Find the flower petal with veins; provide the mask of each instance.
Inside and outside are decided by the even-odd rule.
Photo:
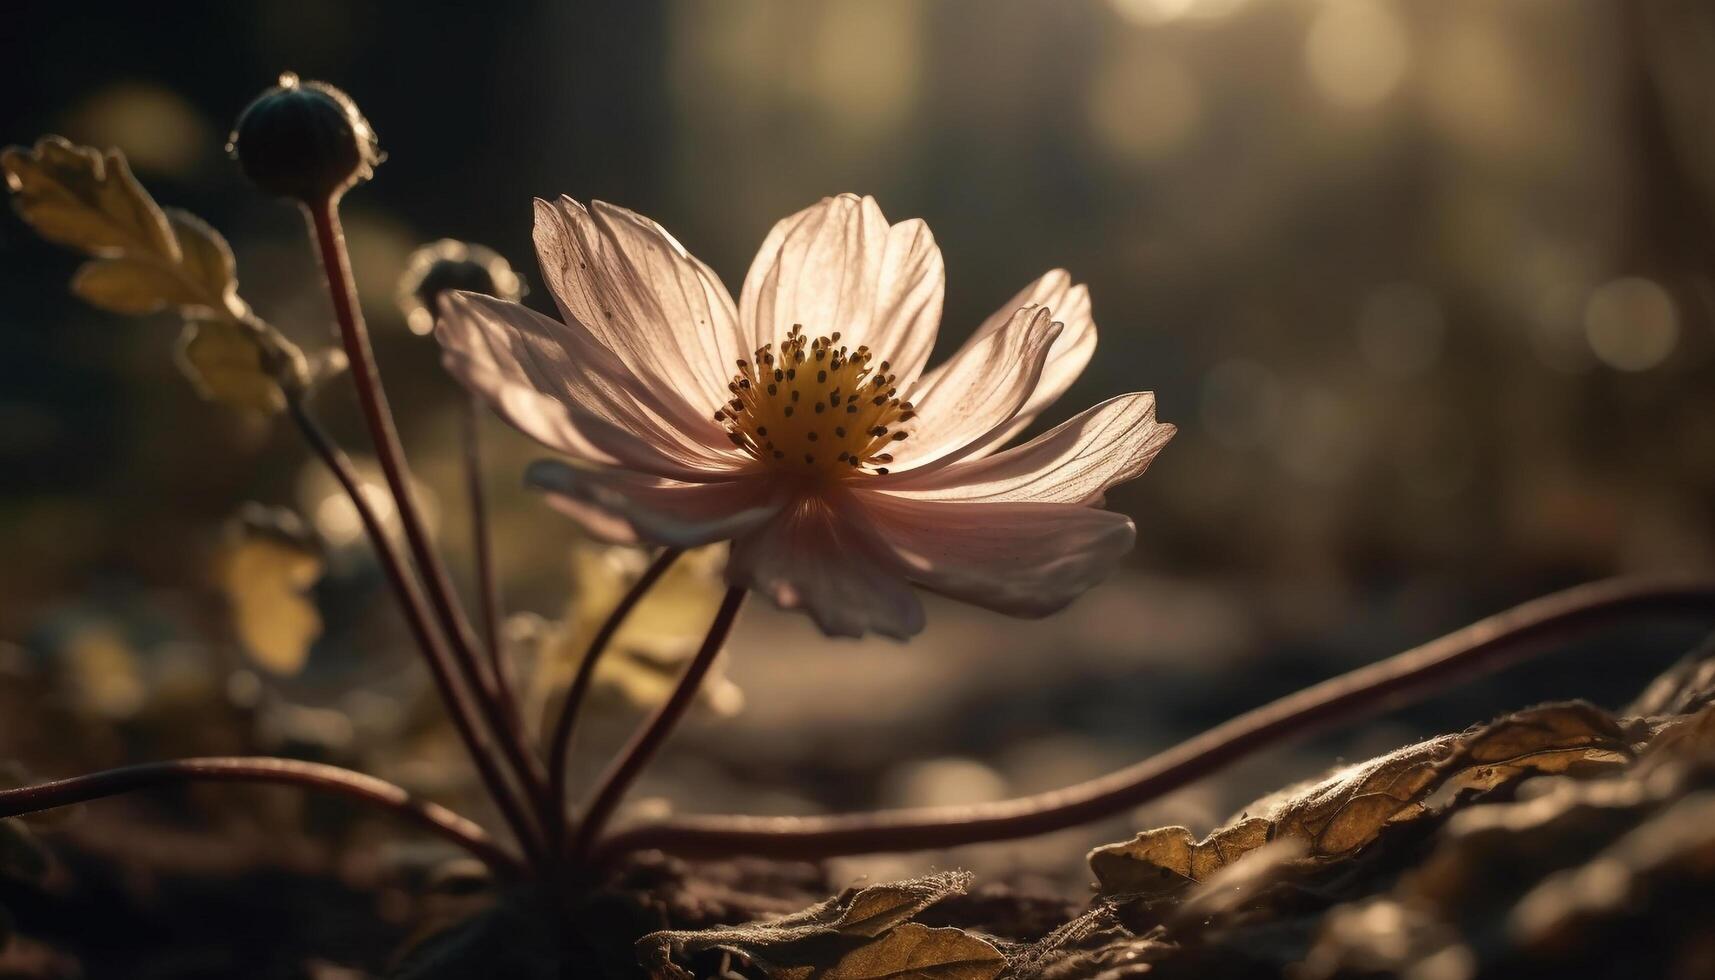
[[[1173,425],[1155,421],[1154,393],[1137,393],[1117,397],[1093,408],[1029,442],[983,458],[966,458],[938,470],[909,472],[877,479],[875,488],[913,500],[1030,501],[1091,505],[1100,501],[1108,487],[1140,476],[1177,430]]]
[[[732,584],[744,585],[770,598],[781,609],[804,609],[827,635],[857,637],[871,631],[902,640],[919,633],[926,622],[923,608],[908,584],[892,570],[863,527],[863,515],[838,499],[804,498],[758,529],[734,540],[727,575]]]
[[[866,345],[891,361],[904,388],[916,380],[934,344],[942,307],[945,277],[941,254],[926,225],[918,219],[890,225],[873,198],[846,194],[827,199],[777,223],[757,254],[744,283],[739,302],[739,321],[753,348],[782,339],[795,324],[812,336],[840,333],[851,346]]]
[[[762,480],[753,478],[721,483],[683,483],[621,470],[580,468],[555,460],[539,460],[526,469],[526,483],[547,493],[550,504],[577,520],[594,537],[611,544],[646,544],[680,548],[689,548],[733,538],[765,523],[779,512],[783,503]]]
[[[854,491],[882,541],[888,546],[897,571],[911,581],[941,594],[1009,615],[1033,618],[1056,612],[1108,576],[1134,544],[1135,526],[1126,515],[1079,505],[1033,502],[980,502],[905,499],[880,491]]]
[[[521,431],[579,461],[534,463],[527,480],[593,535],[607,541],[677,547],[732,540],[728,580],[809,615],[829,635],[909,637],[924,628],[924,612],[913,585],[1015,616],[1040,616],[1058,610],[1108,575],[1133,544],[1132,520],[1098,508],[1108,487],[1141,474],[1176,430],[1156,420],[1153,394],[1116,397],[1014,450],[1001,448],[1069,386],[1093,355],[1096,337],[1087,290],[1058,269],[1037,280],[1001,308],[943,366],[923,371],[937,332],[944,290],[942,258],[926,226],[916,219],[890,224],[872,199],[840,194],[778,222],[753,260],[736,307],[720,281],[656,223],[612,205],[537,202],[536,243],[564,323],[507,303],[462,294],[444,303],[436,332],[449,369]]]
[[[1056,269],[1049,272],[1022,290],[987,319],[963,346],[969,348],[990,334],[1005,327],[1018,309],[1033,305],[1045,306],[1065,326],[1050,350],[1035,390],[1010,422],[987,435],[966,455],[980,457],[998,449],[1022,430],[1066,391],[1090,362],[1097,344],[1097,330],[1092,318],[1088,290],[1082,284],[1075,284],[1065,270]],[[924,374],[924,386],[933,385],[952,360]]]

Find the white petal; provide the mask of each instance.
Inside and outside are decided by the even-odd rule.
[[[594,462],[620,465],[665,477],[694,481],[724,478],[750,465],[729,448],[716,448],[694,441],[660,416],[659,402],[611,354],[576,327],[560,323],[520,305],[462,291],[443,298],[436,333],[447,369],[471,390],[479,392],[502,417],[551,448]]]
[[[526,469],[526,483],[546,492],[550,503],[579,522],[594,538],[616,544],[643,544],[687,548],[730,539],[753,529],[772,518],[780,508],[779,501],[770,497],[768,485],[756,478],[718,483],[683,483],[622,470],[578,468],[557,460],[540,460]]]
[[[1085,506],[1045,503],[980,503],[910,500],[878,491],[856,491],[883,541],[888,545],[901,573],[924,587],[973,604],[1015,616],[1038,617],[1057,611],[1106,577],[1130,549],[1136,534],[1132,521],[1124,515]]]
[[[1011,422],[984,438],[981,444],[972,448],[971,456],[985,455],[1001,447],[1061,396],[1081,374],[1090,361],[1097,344],[1097,330],[1091,315],[1091,305],[1087,287],[1074,283],[1066,270],[1054,269],[1023,289],[986,320],[966,343],[965,349],[1005,326],[1018,309],[1031,305],[1046,306],[1065,327],[1051,349],[1036,389]],[[925,373],[923,381],[926,386],[950,364],[951,360]]]
[[[733,585],[748,587],[768,597],[781,609],[804,609],[827,635],[858,637],[870,631],[902,640],[920,632],[926,622],[921,604],[908,583],[888,565],[876,550],[873,535],[862,524],[864,515],[836,502],[807,497],[751,533],[734,540],[726,576]]]
[[[942,256],[926,224],[914,218],[891,226],[873,199],[846,194],[826,199],[777,223],[757,253],[740,294],[739,319],[751,349],[780,341],[795,324],[812,337],[841,333],[840,343],[853,348],[868,344],[877,361],[887,360],[902,389],[918,377],[933,345],[941,313],[945,281]]]
[[[564,196],[557,202],[536,201],[535,244],[546,281],[567,320],[582,325],[643,381],[659,389],[674,410],[671,416],[688,432],[716,441],[724,437],[709,415],[724,401],[736,358],[744,356],[731,296],[708,267],[693,257],[661,226],[628,210],[597,201],[588,208]]]
[[[911,397],[917,417],[902,425],[911,435],[892,449],[898,471],[925,464],[938,467],[963,457],[991,438],[994,431],[1009,424],[1036,388],[1045,362],[1061,327],[1043,307],[1025,307],[1015,312],[1008,323],[959,351],[938,373],[932,382],[926,380]]]
[[[1108,488],[1140,476],[1177,430],[1173,425],[1156,421],[1154,393],[1137,393],[1120,396],[1088,410],[1026,444],[978,459],[967,458],[933,471],[911,471],[874,478],[872,488],[914,499],[981,501],[1030,501],[1087,505],[1100,501]]]

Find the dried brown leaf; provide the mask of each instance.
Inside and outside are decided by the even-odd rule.
[[[1306,845],[1305,861],[1320,862],[1341,858],[1373,842],[1386,828],[1419,818],[1432,810],[1432,795],[1487,790],[1527,775],[1599,770],[1627,763],[1641,727],[1622,725],[1605,712],[1579,701],[1530,708],[1458,735],[1440,736],[1338,771],[1309,787],[1294,787],[1252,805],[1244,818],[1199,840],[1183,826],[1144,831],[1131,841],[1097,848],[1088,857],[1104,894],[1163,895],[1204,879],[1253,850],[1273,840],[1294,840]]]
[[[1006,966],[1005,957],[991,943],[953,927],[933,928],[915,923],[905,923],[850,951],[828,968],[807,967],[780,974],[789,980],[968,980],[991,980]]]
[[[745,956],[772,978],[804,978],[825,976],[848,954],[889,933],[941,898],[964,892],[972,876],[963,872],[950,872],[850,891],[804,910],[775,920],[697,931],[662,931],[646,935],[636,943],[639,961],[657,977],[685,977],[689,974],[671,961],[675,949],[688,956],[716,949]],[[875,953],[881,963],[883,954],[903,956],[918,947],[901,945]],[[900,973],[871,975],[942,977],[977,976],[959,973]],[[936,939],[924,956],[946,942]],[[834,974],[837,977],[859,977],[867,974]]]

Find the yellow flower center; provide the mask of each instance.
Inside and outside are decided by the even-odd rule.
[[[773,343],[757,349],[754,361],[737,360],[738,372],[727,387],[734,397],[714,414],[715,421],[725,426],[733,443],[752,456],[777,468],[808,476],[838,476],[870,471],[885,474],[894,457],[886,449],[894,442],[908,437],[901,425],[915,415],[910,402],[901,402],[886,360],[871,368],[873,354],[866,345],[853,350],[836,346],[841,334],[809,340],[796,323],[775,352]]]

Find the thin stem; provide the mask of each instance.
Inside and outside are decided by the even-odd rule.
[[[329,765],[291,759],[267,757],[214,757],[184,759],[130,766],[0,792],[0,817],[16,816],[162,786],[196,782],[235,782],[291,785],[338,795],[382,808],[471,852],[500,874],[515,875],[524,871],[518,858],[495,842],[478,824],[438,804],[413,798],[405,789],[369,775]]]
[[[1354,670],[1257,708],[1129,768],[1084,783],[1033,796],[981,804],[809,817],[694,816],[623,832],[602,843],[597,860],[649,847],[687,856],[754,854],[777,858],[810,859],[849,854],[912,851],[1018,838],[1071,827],[1120,813],[1208,775],[1253,752],[1342,721],[1373,714],[1411,702],[1459,681],[1520,662],[1548,641],[1644,614],[1688,614],[1708,617],[1715,612],[1715,582],[1614,579],[1580,586],[1526,603],[1388,659]]]
[[[357,513],[418,646],[423,653],[439,694],[493,801],[531,859],[542,856],[542,833],[533,825],[498,766],[486,732],[480,726],[473,707],[453,674],[452,657],[440,632],[434,627],[424,595],[398,548],[374,510],[348,457],[316,421],[301,400],[289,399],[288,410],[312,449],[341,485]]]
[[[502,639],[502,604],[494,556],[483,477],[480,401],[474,393],[465,398],[461,414],[465,455],[466,479],[479,598],[487,650],[502,709],[508,713],[508,724],[515,729],[523,730],[516,713],[515,687]]]
[[[575,833],[569,853],[573,860],[581,860],[598,837],[618,804],[642,770],[654,756],[692,702],[706,674],[722,648],[733,626],[746,594],[744,588],[728,589],[700,648],[685,668],[667,700],[660,705],[648,722],[634,737],[604,775]]]
[[[526,794],[539,806],[539,816],[546,817],[545,783],[539,765],[526,746],[520,729],[508,721],[509,715],[501,706],[498,684],[476,656],[478,642],[453,589],[445,566],[427,538],[426,526],[412,489],[405,457],[357,301],[336,198],[331,197],[307,208],[360,404],[379,461],[399,513],[401,525],[435,613],[447,636],[454,662],[467,683]]]
[[[598,663],[621,626],[644,596],[684,552],[679,548],[668,548],[661,551],[613,609],[589,643],[562,703],[548,742],[550,790],[556,813],[565,814],[569,805],[568,770],[570,750],[581,705],[593,680]]]

